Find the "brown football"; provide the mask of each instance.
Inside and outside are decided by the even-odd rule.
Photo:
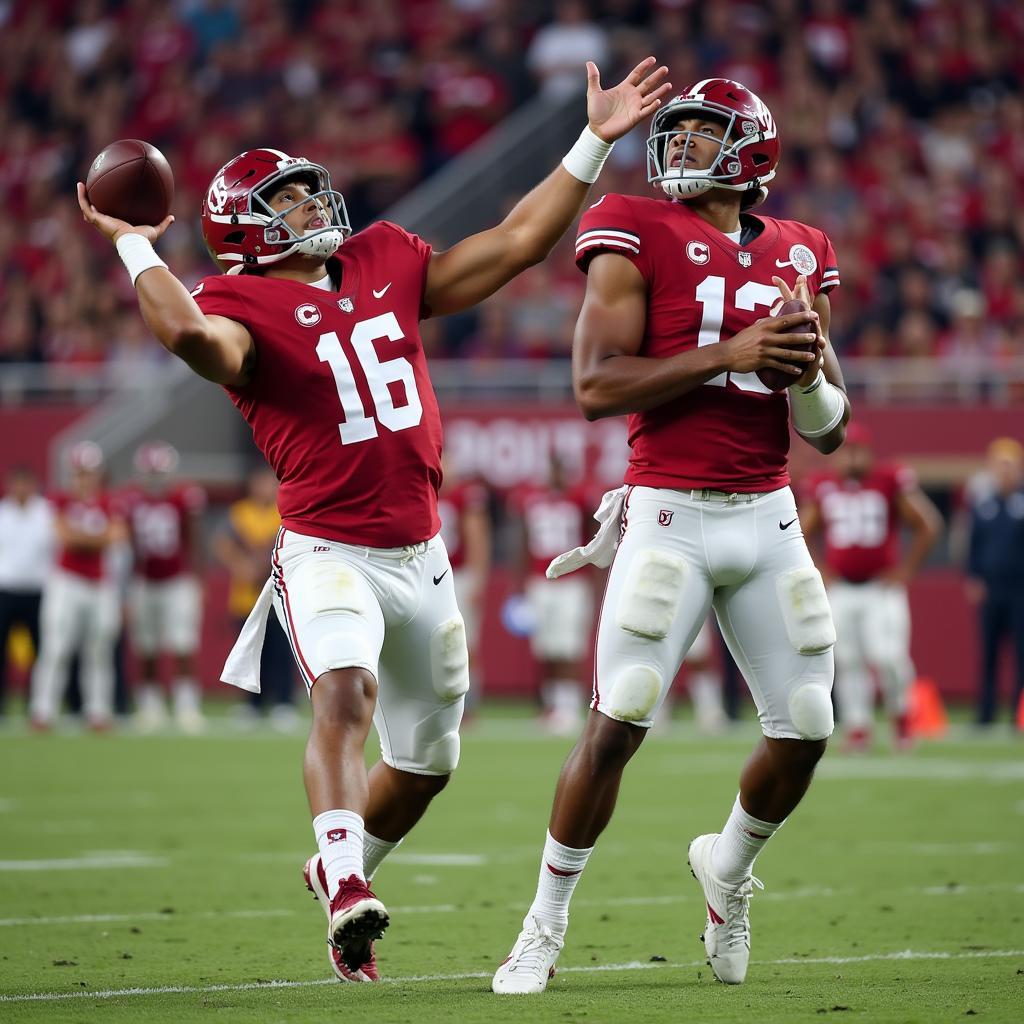
[[[169,213],[174,193],[174,180],[169,164],[161,152],[150,144],[140,140],[129,139],[116,141],[105,148],[92,162],[86,182],[86,197],[99,212],[122,220],[134,226],[158,225]]]
[[[759,379],[773,392],[785,390],[800,378],[773,367],[766,367],[756,371]],[[791,299],[784,302],[777,312],[778,317],[808,310],[806,303],[799,299]],[[779,332],[786,334],[803,334],[812,332],[811,322],[799,322]],[[815,349],[816,341],[791,347],[793,351],[811,352]],[[807,362],[794,362],[793,365],[799,366],[802,370],[807,368]]]

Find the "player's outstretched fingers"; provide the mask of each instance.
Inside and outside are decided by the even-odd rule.
[[[628,84],[638,85],[643,77],[645,71],[653,65],[656,61],[655,56],[649,56],[639,63],[627,76],[625,80]]]

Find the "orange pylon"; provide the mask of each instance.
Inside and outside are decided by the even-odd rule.
[[[945,735],[948,727],[948,717],[938,687],[932,679],[920,678],[913,683],[909,696],[908,716],[910,733],[914,736],[937,738]]]

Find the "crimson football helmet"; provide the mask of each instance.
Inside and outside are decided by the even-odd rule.
[[[747,208],[762,202],[768,194],[766,183],[774,178],[781,151],[775,120],[759,96],[734,80],[716,78],[700,81],[664,105],[654,116],[648,141],[647,165],[649,182],[658,183],[666,194],[675,199],[686,200],[714,188],[723,188],[744,193],[742,207]],[[667,167],[666,154],[669,140],[679,134],[685,134],[684,146],[696,132],[681,133],[674,128],[682,119],[706,118],[723,124],[725,131],[718,154],[707,168],[687,168],[682,163]]]
[[[202,205],[201,218],[204,239],[213,258],[229,273],[237,273],[247,267],[259,267],[275,263],[296,252],[328,258],[352,232],[343,196],[331,188],[329,174],[324,167],[301,157],[292,157],[278,150],[264,148],[246,151],[230,161],[218,171],[208,189]],[[326,226],[298,234],[285,221],[286,215],[313,199],[317,200],[328,222]],[[303,181],[312,192],[309,196],[281,210],[274,210],[268,203],[281,185],[292,180]]]
[[[176,469],[179,462],[179,453],[172,445],[163,441],[152,441],[141,444],[134,454],[133,463],[136,472],[142,475],[171,475]]]

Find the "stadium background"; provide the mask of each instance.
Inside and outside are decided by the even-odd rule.
[[[190,285],[212,271],[199,235],[199,199],[217,167],[241,149],[267,144],[323,162],[345,196],[355,229],[385,215],[440,246],[492,222],[563,153],[583,122],[583,61],[596,59],[606,80],[651,51],[669,66],[676,85],[712,75],[740,79],[765,98],[780,125],[784,159],[764,212],[816,224],[832,236],[844,282],[833,298],[832,339],[842,359],[858,418],[873,426],[879,453],[913,465],[946,519],[943,538],[912,590],[916,665],[950,697],[965,700],[974,691],[977,657],[973,615],[963,597],[961,514],[964,494],[994,436],[1024,436],[1024,96],[1024,7],[1009,0],[693,2],[514,3],[497,0],[302,2],[18,0],[0,5],[0,199],[7,214],[0,222],[0,469],[26,461],[57,486],[68,446],[87,437],[103,446],[115,485],[129,478],[131,454],[144,439],[163,437],[182,451],[181,475],[204,484],[212,498],[207,525],[212,533],[253,459],[243,424],[218,390],[183,373],[145,333],[127,277],[105,242],[81,224],[73,192],[94,154],[116,137],[142,137],[162,149],[176,173],[175,225],[159,248],[173,270]],[[571,233],[554,254],[473,313],[423,325],[454,462],[492,487],[499,545],[487,602],[478,678],[487,694],[531,692],[526,642],[504,630],[500,613],[508,589],[502,547],[503,497],[516,484],[538,478],[552,449],[563,454],[571,478],[617,483],[623,456],[622,423],[585,424],[572,407],[567,356],[584,281],[572,264]],[[225,608],[226,578],[210,559],[201,672],[211,692],[233,633]],[[620,141],[595,191],[645,192],[643,133]],[[810,469],[812,452],[798,441],[793,450],[797,476]]]

